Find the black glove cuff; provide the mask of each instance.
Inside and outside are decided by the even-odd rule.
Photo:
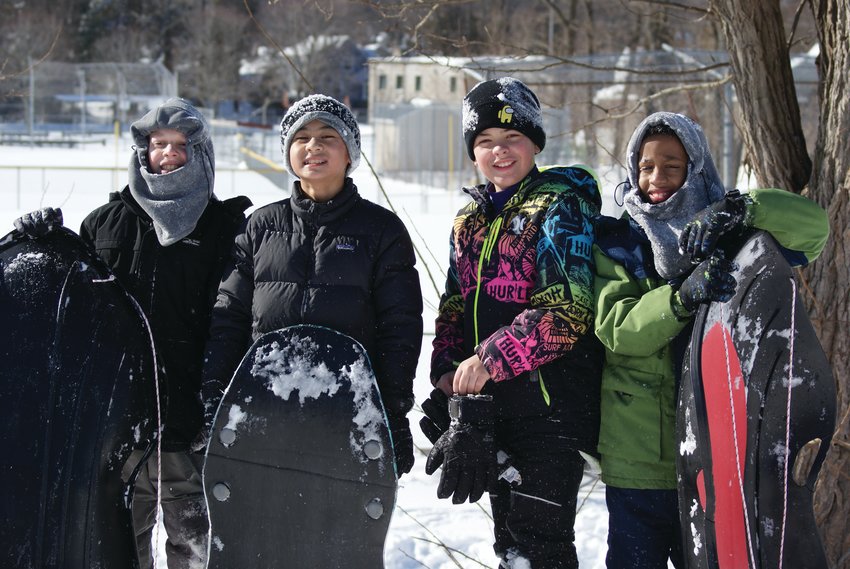
[[[745,227],[751,226],[751,221],[749,213],[749,205],[753,200],[747,195],[742,194],[739,190],[735,189],[728,192],[725,197],[727,210],[734,215],[739,216]]]
[[[453,395],[449,401],[449,414],[452,420],[465,424],[480,425],[492,425],[494,418],[494,410],[493,397],[490,395]]]

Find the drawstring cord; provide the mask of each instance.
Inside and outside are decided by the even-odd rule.
[[[796,300],[797,296],[796,287],[796,283],[793,278],[789,278],[792,289],[792,302],[791,325],[789,347],[790,352],[789,359],[789,369],[787,383],[787,396],[786,409],[785,442],[784,472],[783,485],[783,507],[782,528],[780,540],[780,546],[779,569],[781,569],[783,565],[785,534],[787,518],[788,498],[788,479],[790,455],[790,427],[792,384],[793,379],[794,351],[796,327],[795,321],[796,315]]]
[[[614,192],[614,199],[619,208],[624,206],[625,194],[631,190],[631,186],[629,180],[624,180],[615,187]]]
[[[792,289],[792,304],[789,349],[789,368],[787,382],[784,458],[783,465],[783,504],[782,527],[780,539],[779,569],[783,567],[785,535],[787,522],[788,504],[788,484],[790,453],[791,401],[793,382],[794,354],[796,330],[796,284],[793,278],[789,278]],[[739,488],[741,494],[751,566],[756,567],[753,549],[750,525],[740,465],[740,457],[736,424],[735,409],[732,399],[732,385],[731,368],[727,342],[724,339],[724,348],[726,360],[727,377],[730,399],[730,407],[732,414],[733,440],[735,447],[735,456]],[[721,319],[725,321],[723,304],[721,304]]]
[[[502,217],[497,217],[490,227],[489,232],[483,243],[477,271],[477,283],[475,295],[473,315],[474,322],[475,344],[477,347],[480,343],[479,337],[478,316],[478,303],[480,292],[482,272],[484,265],[488,263],[493,249],[497,241],[502,222]]]

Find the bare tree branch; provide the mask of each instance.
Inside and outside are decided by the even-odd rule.
[[[314,90],[313,86],[302,73],[301,71],[289,57],[284,50],[257,20],[250,7],[247,0],[243,0],[243,4],[250,18],[254,23],[258,29],[263,35],[286,60],[293,69],[310,89]]]

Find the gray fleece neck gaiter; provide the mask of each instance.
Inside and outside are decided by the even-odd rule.
[[[130,126],[136,148],[129,165],[129,186],[131,195],[151,218],[158,241],[163,247],[177,242],[189,235],[195,228],[209,201],[213,197],[215,163],[214,152],[208,124],[202,114],[185,99],[172,98],[147,113]],[[153,174],[148,165],[148,148],[151,134],[162,129],[179,130],[186,138],[187,162],[181,167],[169,173]]]
[[[134,153],[131,159],[129,184],[131,195],[151,218],[158,241],[163,246],[168,246],[179,241],[187,236],[194,230],[212,195],[213,183],[212,169],[203,153],[196,152],[193,160],[172,172],[164,174],[154,174],[139,163],[138,156]]]

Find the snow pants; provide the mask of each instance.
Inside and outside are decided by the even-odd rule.
[[[545,418],[525,417],[520,420],[500,421],[496,427],[496,446],[510,455],[512,464],[522,476],[522,483],[514,488],[502,480],[490,495],[495,535],[494,550],[501,560],[500,568],[529,567],[533,569],[576,569],[578,565],[574,528],[578,492],[583,475],[584,461],[580,454],[566,442],[561,432],[561,422],[552,417]]]
[[[161,505],[164,525],[167,536],[166,547],[167,564],[169,569],[185,569],[205,567],[206,563],[209,525],[201,475],[204,454],[184,452],[161,452],[161,464],[158,469],[156,453],[152,454],[141,468],[136,481],[132,509],[133,523],[140,569],[149,569],[153,567],[152,539],[154,535],[153,529],[156,524],[157,504],[157,489],[161,494]],[[130,474],[144,455],[144,451],[135,450],[124,467],[125,477]]]
[[[668,557],[676,569],[684,569],[685,565],[679,519],[677,490],[626,489],[606,486],[606,502],[609,514],[608,550],[606,558],[606,569],[668,569]]]

